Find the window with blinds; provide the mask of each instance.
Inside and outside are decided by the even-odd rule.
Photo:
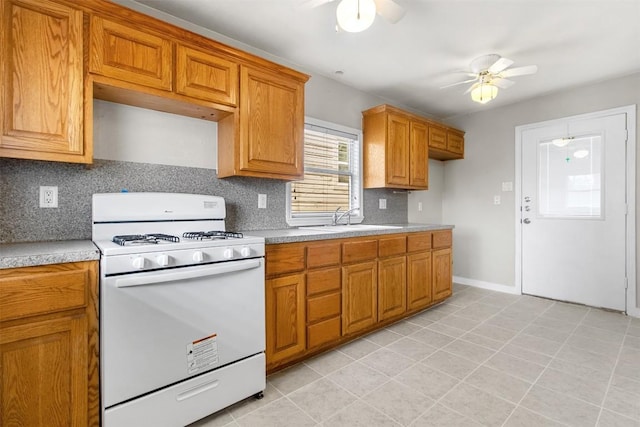
[[[331,218],[334,212],[340,207],[342,211],[359,208],[361,199],[360,173],[360,132],[338,126],[324,123],[321,125],[307,120],[304,133],[304,152],[305,174],[303,180],[290,183],[289,188],[288,220],[293,219],[306,219],[310,220]],[[352,216],[357,222],[357,217],[361,217],[361,212],[355,210]]]

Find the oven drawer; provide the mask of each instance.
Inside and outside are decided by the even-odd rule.
[[[135,400],[106,409],[103,416],[103,427],[143,426],[166,427],[184,426],[243,399],[263,391],[266,387],[265,368],[266,358],[262,353],[150,394]]]

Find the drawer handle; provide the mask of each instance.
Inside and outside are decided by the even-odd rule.
[[[182,401],[193,397],[197,395],[205,392],[215,388],[219,385],[219,380],[216,379],[210,382],[198,385],[188,390],[177,395],[176,398],[177,401]]]

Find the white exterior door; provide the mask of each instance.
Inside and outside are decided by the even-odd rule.
[[[521,279],[522,293],[624,311],[626,307],[626,164],[626,113],[605,113],[587,118],[574,118],[524,130],[521,135]]]

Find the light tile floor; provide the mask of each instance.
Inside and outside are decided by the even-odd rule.
[[[453,296],[444,303],[336,349],[268,377],[266,394],[262,400],[248,399],[195,423],[192,427],[235,426],[283,427],[326,426],[508,426],[640,426],[640,320],[616,313],[528,296],[512,295],[455,285]]]

